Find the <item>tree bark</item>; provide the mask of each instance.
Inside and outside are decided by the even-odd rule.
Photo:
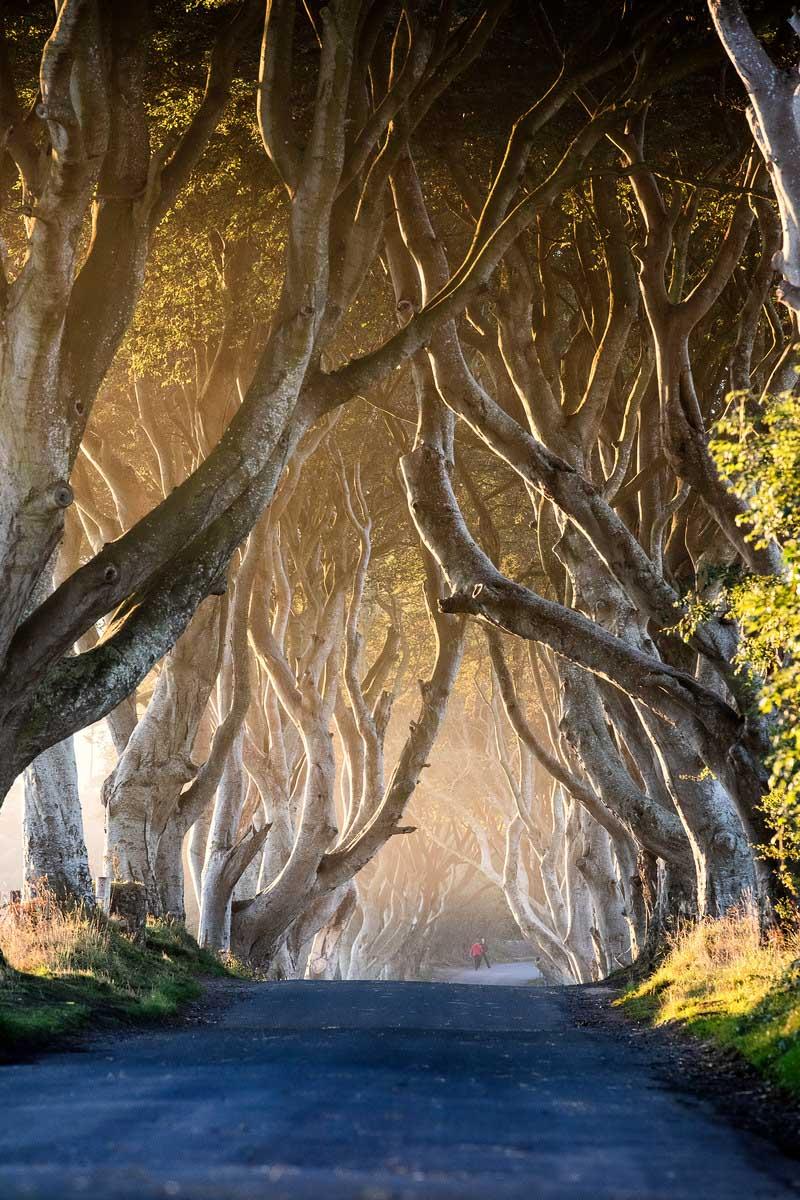
[[[60,899],[80,902],[92,908],[94,904],[94,892],[85,842],[74,745],[71,739],[50,748],[37,758],[25,772],[24,785],[23,848],[23,899],[31,898],[42,883]]]

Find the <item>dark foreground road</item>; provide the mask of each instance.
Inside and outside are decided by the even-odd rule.
[[[599,1001],[573,989],[476,988],[448,984],[290,983],[253,987],[216,1024],[105,1041],[85,1050],[0,1068],[0,1198],[48,1198],[228,1200],[398,1200],[402,1197],[616,1200],[762,1200],[796,1196],[800,1167],[761,1141],[728,1125],[701,1102],[669,1089],[651,1066],[644,1046],[612,1028],[583,1025]]]

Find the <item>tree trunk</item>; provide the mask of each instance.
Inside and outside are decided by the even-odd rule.
[[[27,769],[24,776],[23,859],[23,898],[28,899],[35,893],[38,882],[46,880],[47,887],[60,899],[71,899],[93,906],[94,895],[85,842],[73,738],[69,738],[43,752]]]
[[[129,736],[119,760],[102,788],[106,812],[105,873],[121,880],[143,881],[152,913],[184,909],[182,893],[174,879],[169,883],[169,897],[162,897],[157,881],[159,845],[178,807],[182,789],[198,775],[192,752],[206,705],[217,674],[219,608],[216,600],[205,602],[163,663],[147,709]],[[165,861],[176,864],[175,845],[165,847]],[[180,824],[168,835],[173,842],[182,836]]]
[[[163,914],[183,923],[186,919],[184,875],[182,854],[184,838],[183,825],[179,820],[173,817],[169,821],[158,843],[155,872],[160,895],[160,904]]]
[[[296,837],[288,861],[270,887],[251,901],[235,906],[233,929],[235,951],[246,959],[267,962],[284,942],[289,929],[309,903],[320,863],[336,832],[334,799],[336,775],[331,734],[327,728],[321,727],[316,716],[311,716],[302,732],[307,764],[303,804]]]
[[[309,953],[305,976],[310,979],[335,979],[339,964],[339,951],[341,940],[355,908],[357,898],[355,886],[352,882],[325,898],[328,910],[332,913],[326,923],[315,935]]]
[[[697,900],[699,916],[719,916],[742,902],[746,896],[757,894],[759,888],[751,845],[735,807],[723,786],[705,770],[702,762],[679,732],[640,709],[640,718],[651,736],[652,746],[685,829],[693,855],[697,878]]]
[[[152,844],[150,822],[150,789],[136,785],[135,780],[129,780],[122,800],[114,794],[104,796],[106,813],[103,870],[105,875],[119,882],[138,882],[144,885],[149,912],[161,916],[161,899],[154,869],[157,846]]]
[[[581,819],[582,835],[582,853],[576,864],[590,890],[594,911],[595,947],[599,961],[601,977],[629,964],[632,958],[631,933],[625,912],[622,892],[608,834],[584,812]]]
[[[357,880],[353,880],[356,891],[356,899],[351,916],[344,929],[339,942],[337,970],[334,977],[346,980],[351,978],[352,958],[354,945],[363,921],[363,914],[359,897],[360,893]]]

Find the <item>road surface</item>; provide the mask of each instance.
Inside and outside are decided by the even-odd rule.
[[[604,998],[581,989],[482,987],[446,984],[300,983],[252,985],[214,1023],[96,1041],[86,1048],[0,1069],[0,1198],[58,1200],[81,1196],[107,1200],[302,1200],[439,1200],[563,1200],[778,1200],[795,1195],[800,1168],[766,1143],[729,1125],[701,1101],[671,1089],[651,1064],[645,1040],[591,1019]]]
[[[472,965],[463,968],[447,969],[437,972],[436,978],[442,982],[457,983],[484,986],[528,986],[542,982],[541,974],[533,962],[510,962],[508,963],[494,963],[490,969],[481,964],[477,972]]]

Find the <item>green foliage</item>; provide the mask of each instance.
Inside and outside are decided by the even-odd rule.
[[[283,189],[271,175],[253,120],[251,83],[236,79],[232,85],[231,98],[198,168],[158,231],[148,263],[146,284],[117,366],[136,376],[152,375],[161,385],[193,383],[201,356],[214,346],[221,330],[226,306],[236,313],[237,347],[245,343],[254,326],[267,323],[274,311],[280,288],[288,209]],[[173,138],[185,127],[199,103],[203,80],[191,91],[179,73],[164,83],[149,114],[162,140]],[[231,293],[223,294],[221,254],[228,262],[238,253],[242,266],[225,281]]]
[[[780,782],[774,784],[762,805],[769,825],[775,831],[769,843],[760,848],[763,856],[773,861],[780,881],[786,893],[796,900],[799,894],[798,881],[798,865],[800,861],[800,798],[796,786],[791,788]],[[797,909],[790,903],[779,901],[778,915],[785,918],[795,915]]]
[[[752,540],[761,547],[776,539],[782,545],[787,569],[784,576],[748,577],[727,588],[725,599],[732,616],[739,622],[742,635],[738,659],[761,677],[759,707],[771,720],[773,749],[771,759],[772,789],[763,806],[774,835],[761,851],[775,862],[781,881],[789,893],[800,897],[800,672],[798,668],[800,645],[800,408],[791,393],[773,397],[753,408],[746,395],[733,395],[726,414],[719,422],[711,448],[720,471],[737,493],[748,501]]]

